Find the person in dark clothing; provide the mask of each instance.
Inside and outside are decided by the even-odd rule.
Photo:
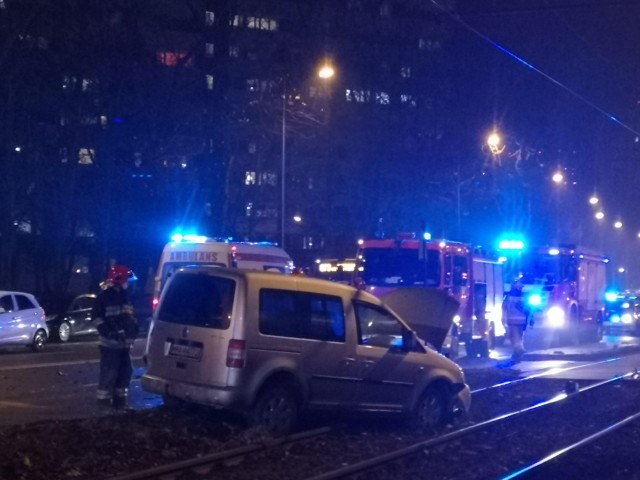
[[[100,364],[99,382],[97,393],[97,399],[100,404],[117,408],[125,408],[128,390],[132,374],[130,351],[138,332],[138,323],[134,315],[133,307],[129,300],[127,293],[128,283],[136,278],[132,271],[128,267],[121,265],[116,265],[110,268],[107,278],[93,308],[93,317],[99,334]]]

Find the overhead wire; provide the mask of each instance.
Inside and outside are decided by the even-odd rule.
[[[516,61],[532,70],[582,102],[591,108],[603,115],[616,124],[638,137],[640,137],[640,132],[596,104],[560,81],[535,66],[518,55],[481,32],[461,18],[459,14],[444,7],[435,0],[431,0],[431,3],[437,7],[449,17],[469,31]]]

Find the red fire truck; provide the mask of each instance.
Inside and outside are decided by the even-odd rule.
[[[526,335],[536,335],[536,331],[544,333],[544,337],[556,345],[563,344],[575,344],[587,340],[599,341],[602,336],[602,328],[606,283],[606,266],[609,259],[599,252],[587,248],[574,245],[561,245],[557,247],[535,247],[513,255],[507,262],[508,278],[518,281],[522,286],[523,304],[529,325]]]
[[[452,357],[457,355],[457,342],[464,342],[467,354],[471,356],[486,356],[496,343],[504,339],[505,331],[502,321],[503,282],[502,265],[499,261],[479,251],[474,251],[469,244],[444,240],[436,240],[428,238],[417,238],[415,234],[401,234],[394,238],[360,240],[356,260],[354,284],[381,298],[394,296],[393,292],[404,289],[424,289],[437,290],[456,300],[460,307],[453,310],[453,318],[448,319],[451,330],[452,345],[449,353]],[[417,315],[425,315],[430,312],[413,312]],[[425,338],[439,348],[438,342]],[[399,300],[396,305],[403,304]]]

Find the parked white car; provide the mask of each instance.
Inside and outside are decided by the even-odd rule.
[[[45,313],[34,296],[28,293],[11,291],[0,291],[0,346],[9,345],[25,345],[30,347],[35,351],[42,350],[48,338],[48,330],[45,319]]]

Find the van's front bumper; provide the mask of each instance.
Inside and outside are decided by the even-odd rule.
[[[176,381],[168,381],[164,379],[146,374],[141,377],[141,382],[143,389],[149,392],[165,396],[177,398],[190,402],[221,408],[231,408],[243,405],[243,400],[238,394],[236,389],[221,388]]]

